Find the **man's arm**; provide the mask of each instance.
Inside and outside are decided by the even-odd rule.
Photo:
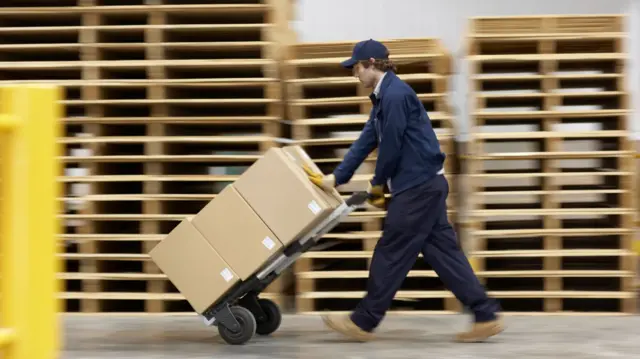
[[[402,145],[402,141],[408,122],[409,111],[406,96],[402,94],[390,94],[384,101],[382,109],[385,121],[385,125],[382,133],[374,177],[371,182],[372,186],[384,185],[394,172],[401,152]]]
[[[350,147],[342,162],[337,167],[333,173],[336,181],[335,185],[338,186],[350,181],[354,173],[362,163],[377,146],[377,138],[372,118],[366,122],[366,123],[357,140]]]

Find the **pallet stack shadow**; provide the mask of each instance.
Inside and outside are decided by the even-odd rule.
[[[4,42],[0,47],[0,80],[48,80],[66,88],[66,146],[65,201],[67,230],[62,239],[66,250],[65,288],[66,312],[192,312],[190,306],[148,257],[147,252],[185,216],[194,215],[227,184],[232,182],[268,148],[279,145],[283,106],[277,64],[279,22],[288,10],[275,7],[289,3],[270,1],[237,4],[204,4],[200,1],[131,1],[114,3],[90,0],[57,2],[61,7],[0,8],[0,31]],[[273,284],[271,298],[279,301],[277,283]]]
[[[371,89],[364,89],[350,71],[341,67],[340,62],[350,56],[354,42],[294,44],[289,51],[290,60],[286,62],[284,73],[286,84],[288,118],[291,122],[293,140],[307,151],[324,173],[331,173],[341,161],[349,147],[357,137],[367,120],[372,105],[369,96]],[[294,271],[296,278],[296,311],[303,313],[350,310],[364,294],[371,255],[381,232],[386,211],[368,207],[357,211],[323,238],[318,247],[302,256],[295,264]],[[398,67],[398,75],[414,88],[428,111],[444,150],[448,155],[452,155],[454,130],[453,121],[446,102],[450,58],[438,41],[433,39],[383,40],[390,50],[391,58]],[[419,259],[393,305],[393,310],[414,309],[425,311],[457,311],[457,306],[433,272]],[[356,172],[351,183],[338,189],[345,198],[356,190],[365,190],[374,170],[376,156],[375,151]],[[453,192],[448,200],[450,220],[455,222],[454,196]],[[448,160],[446,169],[449,179],[453,180],[452,161]]]
[[[623,46],[624,34],[622,16],[568,16],[561,17],[478,18],[471,21],[469,62],[472,99],[472,144],[469,179],[472,186],[473,248],[472,255],[478,264],[476,269],[492,294],[501,300],[504,310],[510,312],[593,312],[630,313],[636,310],[632,283],[636,267],[631,250],[633,234],[633,151],[627,127],[629,99],[625,83],[628,74]]]

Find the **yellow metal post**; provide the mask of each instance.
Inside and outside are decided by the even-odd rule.
[[[11,344],[15,337],[15,333],[14,330],[10,329],[0,329],[0,349]]]
[[[60,185],[57,180],[61,173],[61,166],[57,159],[62,154],[57,140],[61,135],[61,90],[56,87],[41,85],[0,86],[0,127],[9,131],[0,131],[1,166],[0,239],[2,258],[0,265],[2,276],[0,282],[2,297],[0,312],[0,326],[8,329],[6,338],[9,342],[3,353],[6,359],[52,359],[58,357],[60,338],[59,323],[60,303],[58,296],[60,286],[56,275],[61,269],[58,256],[57,236],[61,228],[58,220]]]
[[[18,123],[17,119],[13,116],[10,115],[0,114],[0,131],[10,132],[12,130],[16,127]]]

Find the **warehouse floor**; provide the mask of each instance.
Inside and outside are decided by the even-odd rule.
[[[256,337],[245,346],[229,346],[218,337],[217,328],[206,328],[198,317],[111,317],[103,316],[87,317],[81,316],[65,318],[65,332],[66,347],[62,359],[100,359],[104,358],[135,359],[264,358],[282,359],[289,358],[389,358],[477,358],[497,359],[506,358],[581,358],[635,358],[640,351],[640,317],[534,316],[506,317],[507,331],[488,343],[472,344],[458,344],[451,341],[453,333],[466,326],[467,316],[389,316],[380,329],[378,341],[368,343],[346,343],[337,335],[326,330],[318,316],[284,316],[282,328],[271,337]]]

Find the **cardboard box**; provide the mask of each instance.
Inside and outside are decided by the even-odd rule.
[[[326,193],[313,184],[300,166],[300,162],[295,160],[294,149],[290,149],[286,152],[281,148],[271,148],[242,175],[234,184],[237,190],[281,242],[285,246],[289,244],[310,230],[327,216],[342,203],[341,199],[336,198],[334,194]],[[304,163],[308,161],[301,159]]]
[[[294,146],[284,146],[282,149],[292,162],[293,161],[298,167],[302,168],[305,165],[309,166],[314,172],[322,173],[320,169],[313,161],[302,147],[296,145]],[[339,206],[343,201],[339,192],[335,188],[331,191],[327,191],[314,185],[313,188],[317,195],[323,197],[329,204],[335,208]]]
[[[218,194],[215,199],[208,203],[195,217],[192,222],[196,228],[231,267],[236,274],[244,281],[282,250],[283,246],[274,234],[253,210],[237,191],[233,185],[229,185]]]
[[[221,257],[204,237],[193,225],[191,219],[189,218],[184,220],[177,226],[156,246],[149,253],[152,259],[198,313],[202,313],[220,298],[239,281],[239,277]]]

